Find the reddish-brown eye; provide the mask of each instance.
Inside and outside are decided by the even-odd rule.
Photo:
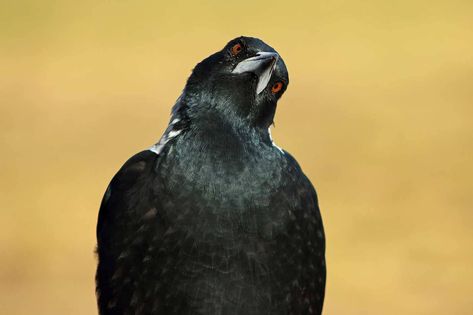
[[[281,82],[277,82],[272,86],[271,90],[273,94],[275,94],[279,92],[282,88],[283,87],[283,83]]]
[[[238,43],[234,45],[231,50],[232,55],[235,56],[239,54],[242,50],[242,45],[239,43]]]

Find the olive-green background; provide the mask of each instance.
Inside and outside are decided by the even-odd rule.
[[[473,304],[472,160],[473,150],[473,1],[373,1],[219,1],[209,2],[105,0],[67,1],[1,1],[0,14],[0,314],[95,314],[94,271],[95,222],[101,197],[111,177],[129,156],[157,141],[166,126],[170,109],[194,65],[238,35],[258,36],[277,49],[286,62],[292,82],[279,104],[273,136],[276,143],[293,154],[316,186],[326,227],[328,272],[325,315],[472,314]]]

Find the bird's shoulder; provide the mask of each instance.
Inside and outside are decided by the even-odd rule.
[[[147,168],[145,167],[156,161],[157,156],[158,155],[149,150],[144,150],[135,154],[128,159],[122,166],[117,173],[116,177],[123,174],[138,174],[142,172]]]
[[[126,215],[132,218],[131,214],[135,215],[139,212],[145,211],[145,208],[152,208],[152,184],[154,180],[155,166],[160,156],[149,150],[145,150],[134,155],[126,161],[112,179],[106,190],[101,203],[97,227],[97,233],[99,237],[105,221],[109,223],[113,223],[120,219],[127,220],[124,216]],[[144,194],[148,198],[141,198]]]
[[[288,167],[294,168],[296,170],[300,172],[302,172],[301,168],[298,162],[297,161],[287,150],[283,149],[282,150],[284,159]]]
[[[285,163],[286,185],[295,187],[297,191],[298,195],[303,195],[310,200],[310,206],[318,209],[318,199],[316,191],[312,183],[302,169],[300,165],[296,159],[287,151],[283,150],[284,153],[283,156]]]

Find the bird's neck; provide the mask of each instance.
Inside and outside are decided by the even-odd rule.
[[[240,112],[236,111],[231,99],[224,101],[220,98],[214,99],[209,99],[200,95],[191,95],[187,94],[182,96],[178,101],[173,114],[187,122],[186,132],[192,134],[190,138],[194,141],[198,141],[204,147],[211,147],[224,149],[226,151],[231,151],[248,150],[247,146],[257,146],[262,143],[271,144],[271,138],[269,133],[268,126],[256,124],[249,115],[244,115]]]
[[[252,125],[246,119],[234,115],[216,112],[215,111],[211,112],[210,111],[193,119],[192,120],[192,124],[197,133],[198,132],[208,136],[217,137],[221,136],[226,138],[231,137],[244,142],[251,141],[259,141],[266,131]]]

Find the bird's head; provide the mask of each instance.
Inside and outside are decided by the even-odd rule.
[[[200,62],[194,69],[187,83],[184,93],[188,103],[189,110],[198,114],[205,114],[210,111],[231,119],[235,119],[253,126],[268,128],[273,121],[277,102],[285,91],[289,82],[288,73],[283,60],[274,49],[259,39],[250,37],[239,37],[230,41],[224,48]]]

